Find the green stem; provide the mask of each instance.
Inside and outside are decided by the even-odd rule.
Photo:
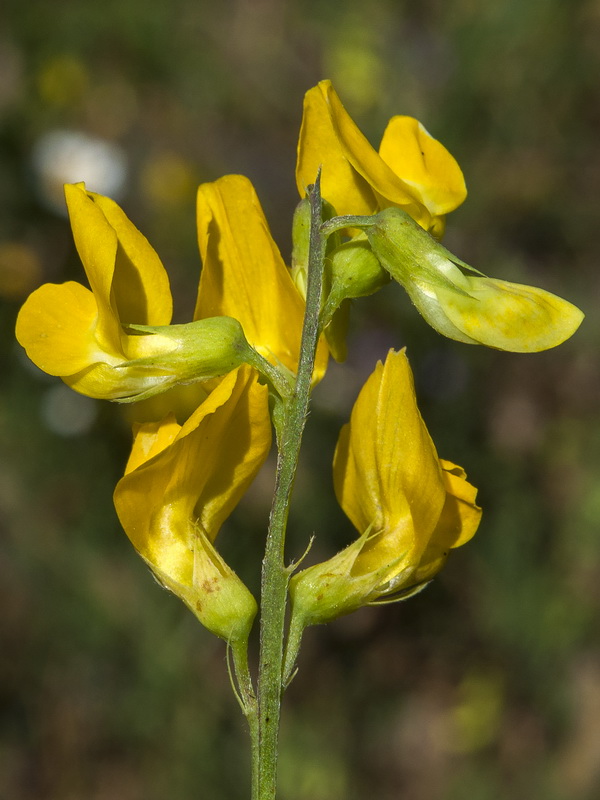
[[[326,240],[320,229],[322,218],[319,176],[309,195],[311,206],[310,246],[306,306],[298,371],[293,394],[285,404],[285,413],[278,437],[279,446],[275,492],[271,511],[262,573],[261,632],[257,701],[258,705],[258,744],[255,748],[257,783],[253,793],[253,800],[275,800],[278,747],[278,737],[282,688],[285,620],[289,571],[284,562],[285,537],[291,496],[308,409],[312,376],[319,333],[318,319],[321,299],[323,266]]]
[[[248,663],[248,644],[247,640],[230,645],[237,686],[233,683],[232,675],[232,686],[248,722],[252,749],[251,755],[252,769],[252,797],[257,797],[258,777],[257,765],[258,761],[258,707],[252,679]]]
[[[348,228],[357,228],[362,229],[371,227],[376,224],[377,220],[376,216],[366,216],[347,215],[334,217],[322,223],[321,230],[323,234],[327,237],[333,233]]]
[[[271,364],[255,350],[249,346],[247,356],[247,363],[256,368],[262,375],[268,379],[281,398],[288,398],[293,390],[293,383],[290,377],[281,369]]]

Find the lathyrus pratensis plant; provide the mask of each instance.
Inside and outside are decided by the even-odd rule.
[[[328,80],[306,92],[295,174],[301,199],[293,220],[292,270],[283,262],[251,183],[236,174],[199,186],[197,213],[199,248],[203,264],[193,322],[172,325],[169,279],[155,251],[114,202],[77,184],[65,188],[73,236],[91,288],[75,282],[43,285],[28,298],[17,319],[16,336],[34,363],[84,395],[133,403],[169,389],[173,402],[180,385],[197,382],[198,406],[182,425],[171,415],[135,426],[132,453],[114,496],[118,516],[133,545],[161,584],[180,597],[203,625],[226,642],[233,666],[234,688],[249,724],[252,747],[252,799],[272,800],[276,793],[277,742],[281,697],[293,675],[303,630],[368,605],[405,599],[422,588],[443,566],[451,549],[470,540],[482,516],[463,468],[440,458],[420,414],[406,350],[390,351],[369,376],[339,437],[333,464],[333,483],[338,501],[359,535],[329,560],[303,568],[284,559],[284,541],[294,478],[312,387],[325,376],[329,354],[343,361],[350,300],[378,291],[393,278],[404,287],[421,316],[438,332],[457,341],[517,352],[534,352],[557,346],[575,332],[584,317],[578,308],[545,290],[488,278],[440,245],[446,218],[467,196],[462,172],[453,157],[417,120],[402,115],[391,118],[377,152],[354,124]],[[219,553],[216,540],[221,527],[254,478],[269,452],[273,428],[278,452],[276,482],[262,565],[259,665],[255,675],[248,663],[248,639],[260,605]]]

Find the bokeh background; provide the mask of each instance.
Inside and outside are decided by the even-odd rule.
[[[492,276],[540,285],[579,304],[588,316],[578,335],[559,349],[538,355],[515,355],[455,344],[429,329],[394,286],[354,306],[348,364],[334,369],[315,394],[290,530],[290,555],[299,555],[314,531],[314,557],[331,555],[355,534],[333,501],[329,466],[337,435],[362,382],[389,347],[408,344],[424,415],[441,455],[462,464],[479,488],[484,520],[474,542],[454,553],[441,577],[409,603],[365,610],[307,634],[297,677],[288,692],[282,729],[281,798],[287,800],[526,800],[592,800],[600,796],[600,442],[598,355],[600,164],[600,2],[596,0],[425,0],[420,1],[208,0],[5,0],[0,15],[0,793],[2,800],[136,800],[241,799],[249,796],[245,725],[228,686],[223,644],[199,627],[180,602],[158,588],[120,529],[110,500],[130,444],[129,423],[120,408],[80,397],[32,367],[13,338],[15,314],[26,295],[42,282],[83,278],[62,205],[61,182],[86,178],[89,188],[114,196],[156,247],[172,277],[179,321],[189,319],[198,277],[193,208],[197,184],[235,171],[254,181],[283,254],[290,256],[290,218],[297,200],[293,172],[303,93],[323,77],[331,77],[346,106],[375,145],[392,113],[414,114],[455,154],[466,175],[470,198],[448,219],[447,246]],[[255,590],[273,476],[270,463],[220,535],[225,554]]]

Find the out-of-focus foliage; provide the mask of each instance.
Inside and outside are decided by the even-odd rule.
[[[361,383],[388,347],[408,344],[422,410],[439,452],[462,463],[479,489],[484,516],[478,537],[455,554],[431,588],[403,605],[363,611],[307,634],[282,729],[281,795],[288,800],[397,800],[525,800],[593,800],[600,792],[600,435],[597,314],[600,142],[600,5],[597,0],[407,1],[227,0],[104,0],[6,0],[0,12],[0,694],[0,795],[15,800],[244,798],[249,787],[243,723],[229,690],[222,643],[206,634],[177,601],[159,590],[132,552],[112,510],[111,493],[126,460],[131,435],[121,409],[79,397],[27,364],[12,334],[17,309],[27,293],[45,280],[83,279],[59,197],[63,180],[87,180],[90,190],[111,193],[155,245],[172,275],[178,322],[189,318],[198,276],[193,198],[197,184],[233,172],[246,173],[255,184],[283,253],[288,252],[295,193],[294,160],[303,93],[328,76],[359,125],[376,142],[392,113],[414,115],[455,154],[466,176],[470,197],[448,220],[445,244],[468,262],[499,278],[542,286],[579,304],[588,315],[577,336],[557,350],[535,355],[498,353],[445,340],[429,329],[394,285],[354,306],[348,365],[335,366],[316,392],[290,533],[290,555],[300,555],[313,531],[318,536],[310,558],[324,560],[352,539],[355,534],[333,501],[330,466],[339,427],[346,421]],[[223,533],[226,556],[255,590],[273,474],[267,468]]]

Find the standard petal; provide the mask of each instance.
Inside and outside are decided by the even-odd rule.
[[[304,302],[294,284],[269,231],[261,206],[250,181],[243,176],[228,175],[215,182],[201,185],[198,194],[198,238],[203,264],[194,319],[225,315],[238,319],[250,344],[271,361],[279,360],[289,369],[295,372],[297,368],[304,312]],[[327,360],[327,348],[321,343],[317,353],[315,375],[324,374]]]
[[[321,167],[321,195],[332,204],[338,214],[352,214],[367,215],[375,213],[378,209],[377,200],[367,180],[358,174],[347,158],[332,119],[332,111],[328,98],[330,81],[323,81],[305,93],[303,116],[298,145],[296,180],[299,193],[304,197],[308,186],[314,183],[319,169]],[[342,112],[352,122],[342,106]],[[371,147],[365,139],[366,147]]]
[[[337,94],[328,80],[321,83],[329,108],[333,125],[344,154],[354,169],[371,187],[377,199],[377,205],[374,210],[392,205],[401,207],[422,227],[428,230],[435,224],[428,209],[422,200],[419,192],[409,183],[404,180],[404,176],[396,174],[385,162],[370,144],[345,110]],[[358,213],[351,210],[341,212],[337,213]]]
[[[401,176],[403,181],[411,186],[432,215],[444,215],[456,209],[466,198],[467,192],[463,174],[456,160],[438,140],[434,139],[418,120],[407,116],[393,116],[389,122],[383,135],[379,150],[379,155],[395,174]]]
[[[557,346],[573,335],[581,323],[584,316],[580,309],[560,297],[538,288],[487,278],[467,277],[469,297],[437,288],[436,293],[441,307],[448,320],[463,334],[478,343],[499,349],[514,352],[538,352]]]
[[[45,284],[31,294],[19,312],[16,327],[16,338],[25,349],[29,358],[39,367],[49,374],[62,377],[75,374],[99,362],[122,363],[124,355],[117,347],[108,352],[100,349],[95,337],[95,333],[98,316],[98,307],[93,293],[75,281],[62,284]]]
[[[117,236],[100,209],[87,194],[83,184],[66,184],[65,195],[75,245],[83,265],[96,301],[98,318],[95,334],[98,345],[109,353],[119,349],[121,331],[119,317],[111,293],[118,247]]]
[[[435,448],[417,408],[412,375],[405,352],[390,351],[384,365],[379,363],[361,391],[352,412],[350,424],[342,430],[334,458],[334,484],[338,501],[359,531],[363,532],[371,526],[376,535],[370,538],[359,557],[360,569],[376,569],[386,561],[390,563],[404,553],[417,559],[424,549],[441,513],[446,494]]]
[[[169,325],[172,314],[172,300],[168,276],[159,257],[148,241],[127,217],[119,206],[111,199],[88,191],[87,196],[99,207],[119,240],[112,286],[114,300],[122,323],[130,323],[150,325]]]

